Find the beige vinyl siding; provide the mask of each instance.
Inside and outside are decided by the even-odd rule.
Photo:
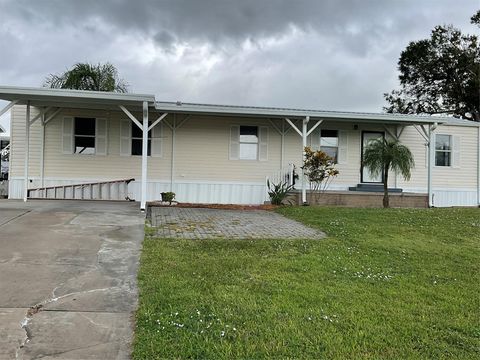
[[[183,182],[210,182],[263,183],[266,176],[273,174],[281,168],[281,136],[271,125],[268,119],[262,119],[192,115],[176,132],[174,181]],[[141,156],[120,156],[120,121],[128,118],[121,111],[104,111],[65,109],[45,126],[45,158],[44,162],[45,178],[81,180],[108,180],[130,178],[141,179]],[[435,133],[455,135],[461,137],[461,163],[459,168],[446,168],[434,167],[433,172],[433,187],[469,188],[476,189],[476,182],[477,127],[439,126]],[[64,116],[105,118],[107,122],[107,156],[72,154],[62,154],[62,122]],[[354,129],[354,122],[342,122],[324,121],[319,128],[345,131],[347,136],[347,162],[337,165],[340,173],[332,183],[332,188],[345,189],[360,182],[361,141],[362,131],[385,131],[382,125],[358,125],[358,129]],[[248,160],[229,160],[230,130],[232,125],[251,125],[268,127],[268,161]],[[400,139],[413,151],[416,164],[411,181],[406,182],[397,176],[396,186],[408,189],[427,189],[427,169],[425,165],[425,141],[413,127],[406,127]],[[11,177],[23,177],[25,141],[25,106],[15,106],[12,111],[11,141],[12,145],[11,170]],[[162,157],[148,157],[148,180],[168,183],[170,179],[172,140],[172,130],[164,124],[162,134]],[[31,127],[29,177],[38,179],[40,175],[41,133],[40,120]],[[302,140],[292,128],[285,136],[285,157],[282,164],[294,163],[299,173],[302,160]],[[391,175],[389,186],[395,186],[395,177]],[[173,115],[168,115],[165,120],[173,124]],[[186,115],[177,115],[177,125]],[[38,109],[32,108],[32,118],[38,113]],[[159,114],[150,114],[151,120],[155,120]],[[278,124],[281,129],[281,120],[274,120]],[[135,113],[136,118],[141,119],[141,114]]]
[[[442,167],[438,166],[433,166],[432,170],[433,188],[470,188],[475,189],[477,182],[477,154],[478,138],[477,127],[440,125],[435,131],[435,134],[442,134],[456,136],[460,138],[460,162],[459,166]],[[414,155],[416,166],[412,174],[411,180],[407,182],[399,177],[398,181],[399,187],[418,188],[426,188],[427,174],[427,152],[425,144],[426,142],[413,127],[407,127],[401,137],[401,141],[410,148]]]
[[[100,179],[105,180],[112,179],[135,178],[140,179],[141,169],[141,156],[120,156],[120,120],[127,117],[119,112],[66,109],[45,125],[45,149],[44,166],[46,178],[87,179]],[[107,122],[107,155],[62,154],[62,129],[64,116],[106,118]],[[15,106],[12,116],[12,136],[15,146],[13,150],[11,176],[16,177],[23,176],[25,133],[25,107]],[[149,157],[149,179],[168,179],[170,171],[170,163],[171,135],[163,140],[163,157]],[[30,164],[29,177],[36,177],[40,176],[39,166],[40,162],[40,123],[39,121],[31,127],[30,148]],[[36,114],[36,110],[32,108],[32,114]],[[140,114],[133,114],[139,118],[141,118]]]
[[[25,130],[26,106],[14,106],[11,111],[11,147],[10,170],[10,176],[23,176],[24,174],[25,144]],[[40,177],[41,129],[40,120],[37,120],[30,128],[30,142],[29,173],[29,177]],[[38,109],[31,107],[31,120],[39,113]]]
[[[191,116],[183,126],[176,130],[175,178],[181,180],[197,180],[204,181],[208,180],[221,181],[252,182],[263,182],[266,176],[279,169],[280,165],[280,136],[267,120],[258,119],[196,116]],[[230,128],[234,125],[241,125],[264,126],[268,127],[268,161],[250,160],[230,160],[229,156],[230,136]],[[165,135],[171,136],[170,130],[166,128]]]

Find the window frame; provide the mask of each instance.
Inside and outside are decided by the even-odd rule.
[[[435,148],[434,165],[435,167],[444,168],[453,167],[453,136],[448,134],[435,134]],[[448,142],[449,148],[448,150],[444,149],[437,149],[437,137],[440,136],[444,136],[448,137]],[[438,165],[437,162],[437,155],[438,153],[449,154],[448,159],[448,164],[442,165]]]
[[[327,148],[335,148],[336,150],[336,156],[334,159],[334,164],[338,164],[339,155],[340,147],[340,134],[339,130],[327,129],[320,129],[319,140],[319,147],[320,151],[326,152],[322,149]],[[336,141],[337,145],[335,146],[322,146],[322,139],[325,138],[331,138],[333,137],[322,136],[322,131],[331,131],[336,133]]]
[[[142,132],[143,130],[138,127],[135,123],[131,122],[130,123],[131,128],[130,133],[130,156],[142,156],[143,152],[143,134],[139,137],[133,135],[133,130],[134,128],[138,129]],[[148,131],[147,142],[147,157],[151,157],[152,149],[152,133],[153,129],[152,129]],[[133,154],[133,146],[134,140],[139,141],[142,143],[141,152],[140,154]],[[149,126],[150,126],[154,123],[151,121],[149,121]],[[156,125],[159,126],[159,124]]]
[[[258,125],[239,125],[239,137],[238,142],[239,146],[238,155],[238,159],[244,161],[258,161],[259,159],[260,145],[260,130]],[[256,130],[256,142],[246,141],[242,141],[242,128],[255,128]],[[246,158],[242,157],[242,150],[241,152],[242,145],[253,145],[251,144],[256,145],[256,147],[255,158]]]
[[[97,124],[97,117],[75,116],[73,118],[73,153],[74,155],[87,156],[92,156],[96,155],[97,149],[96,150]],[[77,119],[84,119],[81,121],[85,121],[87,119],[92,120],[94,121],[94,125],[93,127],[94,131],[94,135],[77,134],[76,130]],[[87,138],[92,139],[93,137],[93,153],[87,153],[77,152],[76,149],[77,148],[76,144],[77,138]],[[84,150],[86,149],[85,147]]]

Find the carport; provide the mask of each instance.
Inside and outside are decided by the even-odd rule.
[[[140,206],[143,211],[146,204],[147,164],[148,160],[147,151],[149,132],[166,117],[167,113],[161,113],[149,126],[149,113],[155,112],[155,95],[114,93],[58,89],[8,87],[3,85],[0,89],[0,100],[10,101],[0,112],[0,116],[11,109],[15,105],[26,105],[25,134],[26,147],[24,165],[24,202],[28,197],[28,177],[29,161],[30,127],[39,120],[42,126],[41,144],[42,152],[40,159],[41,178],[43,178],[43,151],[45,143],[44,126],[65,108],[76,109],[122,110],[132,122],[142,130],[142,150],[141,198]],[[31,118],[31,106],[41,109],[39,114]],[[141,118],[136,117],[133,113],[142,114]]]

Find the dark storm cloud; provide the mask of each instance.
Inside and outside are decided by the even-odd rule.
[[[62,71],[77,62],[113,62],[131,86],[131,91],[155,93],[160,99],[206,102],[354,110],[381,111],[383,94],[397,85],[396,63],[400,53],[410,41],[426,37],[436,24],[452,23],[466,32],[479,31],[469,25],[469,18],[480,6],[477,0],[197,0],[0,0],[0,84],[40,86],[48,74]]]

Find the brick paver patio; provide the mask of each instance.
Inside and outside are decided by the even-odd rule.
[[[284,238],[310,238],[319,239],[325,237],[324,233],[270,211],[256,210],[227,210],[200,208],[158,207],[151,207],[151,224],[156,227],[158,236],[168,238],[206,239],[215,238],[253,239]]]

